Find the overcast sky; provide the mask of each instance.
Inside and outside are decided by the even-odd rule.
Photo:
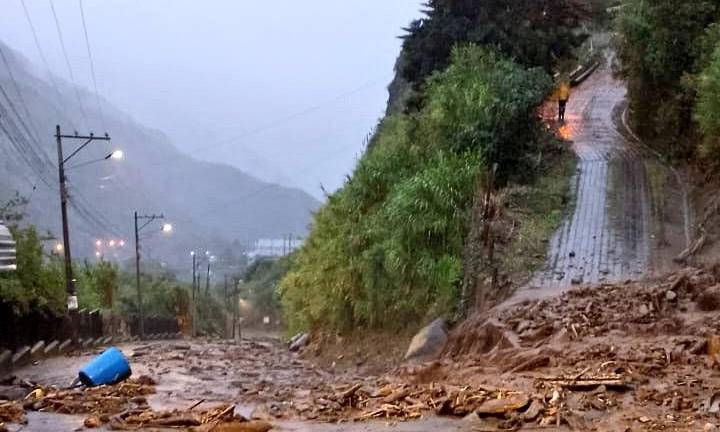
[[[399,52],[401,28],[420,15],[420,0],[311,0],[307,1],[191,0],[83,0],[100,93],[143,124],[165,131],[179,148],[199,158],[230,163],[264,179],[298,186],[321,198],[320,183],[328,190],[336,189],[351,170],[362,149],[363,139],[382,115],[387,98],[386,86],[392,78],[394,62]],[[88,88],[93,88],[77,0],[54,0],[76,80]],[[0,38],[39,66],[41,62],[19,0],[0,0]],[[53,73],[69,79],[57,36],[49,0],[25,0]]]

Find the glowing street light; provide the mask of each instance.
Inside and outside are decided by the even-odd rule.
[[[144,340],[144,317],[142,297],[140,271],[140,231],[156,220],[164,219],[164,214],[139,215],[137,211],[134,214],[135,242],[136,279],[137,293],[137,300],[139,316],[139,328],[140,338]],[[169,223],[163,223],[161,227],[161,232],[166,233],[170,233],[172,230],[172,225]],[[145,220],[146,222],[141,225],[138,224],[139,220]]]
[[[103,243],[101,240],[97,240],[95,243],[95,244],[98,248],[102,247]]]
[[[110,247],[114,247],[116,243],[115,240],[110,240],[108,244],[109,246]]]
[[[124,158],[124,153],[123,151],[118,149],[119,150],[115,150],[106,158],[111,158],[116,160],[120,160]]]
[[[63,244],[61,243],[57,243],[54,248],[57,253],[63,252],[64,248]]]
[[[125,241],[124,240],[120,240],[119,242],[119,246],[122,247],[126,246],[125,245]]]

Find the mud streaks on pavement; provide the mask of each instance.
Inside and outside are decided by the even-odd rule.
[[[650,262],[651,204],[649,184],[645,167],[645,156],[642,151],[631,144],[617,131],[613,116],[614,110],[624,101],[626,90],[624,83],[613,78],[609,66],[601,68],[583,84],[574,91],[567,109],[566,122],[558,131],[562,137],[572,142],[572,147],[578,158],[577,170],[572,179],[571,191],[574,197],[574,208],[550,240],[545,264],[518,295],[522,298],[552,295],[573,284],[622,281],[639,278],[646,274]]]

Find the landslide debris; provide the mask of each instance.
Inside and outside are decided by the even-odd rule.
[[[704,298],[716,295],[720,271],[716,268],[690,268],[653,280],[579,287],[557,297],[506,305],[468,320],[453,331],[444,357],[437,361],[403,366],[381,377],[342,382],[341,376],[332,387],[318,387],[286,404],[272,404],[265,413],[274,418],[301,418],[327,421],[410,420],[432,415],[460,417],[483,430],[514,430],[547,427],[559,430],[712,430],[718,422],[720,408],[720,315],[705,312]]]
[[[96,428],[106,425],[112,430],[135,430],[145,428],[179,429],[197,431],[265,432],[273,428],[271,424],[261,421],[250,421],[239,415],[234,413],[235,405],[224,404],[203,410],[194,410],[199,403],[185,410],[156,411],[150,408],[145,397],[155,393],[155,381],[145,375],[135,379],[130,379],[121,383],[88,388],[80,387],[65,389],[37,386],[21,401],[0,404],[0,422],[21,423],[26,421],[25,410],[51,412],[61,414],[85,414],[84,427],[89,428]]]

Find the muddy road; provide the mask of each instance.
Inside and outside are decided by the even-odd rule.
[[[638,143],[630,140],[623,133],[622,115],[625,105],[626,88],[624,83],[614,78],[609,65],[601,67],[582,84],[574,89],[568,104],[565,123],[556,123],[555,103],[551,104],[543,111],[547,122],[557,128],[559,136],[570,142],[578,158],[576,171],[571,181],[572,209],[549,241],[546,262],[525,287],[516,294],[516,299],[543,297],[559,293],[573,285],[631,280],[638,280],[656,271],[668,269],[666,256],[684,247],[683,236],[675,235],[682,218],[668,210],[679,212],[674,202],[681,200],[673,190],[677,189],[670,172]]]
[[[333,395],[339,388],[353,382],[375,387],[378,377],[366,373],[361,367],[323,370],[289,350],[278,338],[267,336],[252,336],[237,343],[217,340],[169,341],[119,345],[130,361],[134,377],[149,376],[156,382],[153,394],[147,396],[148,407],[156,411],[186,410],[201,401],[196,410],[207,409],[226,404],[235,405],[235,412],[245,417],[269,421],[277,431],[341,431],[370,432],[390,430],[405,432],[417,432],[429,430],[457,431],[460,426],[457,420],[430,416],[415,422],[382,421],[354,423],[338,411],[322,410],[316,401],[317,395]],[[52,386],[63,388],[69,385],[81,367],[99,352],[95,351],[80,355],[51,358],[15,371],[17,378],[45,387]],[[11,431],[47,432],[83,429],[83,422],[91,413],[70,415],[28,410],[28,425],[8,425]],[[21,395],[31,391],[4,387],[0,385],[0,392],[17,392]]]

